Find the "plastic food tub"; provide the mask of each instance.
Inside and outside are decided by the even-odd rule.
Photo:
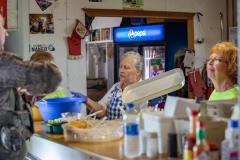
[[[62,125],[68,123],[66,122],[62,122],[54,124],[50,124],[45,121],[41,124],[46,126],[45,127],[45,128],[48,133],[63,134],[63,130],[61,126]]]
[[[102,125],[97,128],[76,128],[70,127],[69,128],[68,123],[62,124],[63,131],[64,137],[67,140],[71,141],[88,142],[102,142],[115,140],[121,138],[123,135],[123,122],[121,121],[108,121],[106,120],[103,125]]]

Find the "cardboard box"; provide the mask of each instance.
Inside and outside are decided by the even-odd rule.
[[[214,142],[218,144],[219,148],[219,153],[221,153],[221,143],[225,138],[225,130],[227,127],[227,122],[221,120],[220,118],[208,116],[202,116],[198,119],[203,122],[204,122],[206,133],[206,138],[207,142]],[[190,130],[190,127],[189,120],[185,119],[175,119],[174,122],[176,132],[178,135],[177,139],[178,143],[178,150],[181,155],[181,139],[182,135],[187,134],[189,134]]]
[[[238,104],[237,99],[230,99],[232,100],[227,100],[209,101],[201,101],[200,104],[200,110],[201,116],[210,116],[215,117],[222,120],[226,120],[230,119],[230,118],[232,114],[233,108],[237,102]]]
[[[93,100],[93,101],[97,101],[96,102],[102,99],[103,97],[107,92],[107,90],[105,89],[97,90],[99,89],[88,89],[87,92],[87,97]]]
[[[101,89],[105,88],[105,79],[103,78],[93,78],[91,79],[87,79],[87,89]]]

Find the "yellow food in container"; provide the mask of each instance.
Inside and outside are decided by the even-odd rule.
[[[39,109],[35,104],[32,108],[33,113],[34,121],[43,121],[43,118],[40,113]]]

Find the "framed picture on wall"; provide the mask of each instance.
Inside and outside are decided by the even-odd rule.
[[[46,10],[48,8],[54,4],[52,3],[54,3],[59,0],[35,0],[38,5],[42,11]]]
[[[29,18],[30,34],[53,34],[54,32],[54,31],[53,14],[29,14]]]
[[[122,5],[123,3],[122,7],[123,5],[123,9],[130,10],[143,10],[143,4],[144,4],[143,0],[122,0]]]

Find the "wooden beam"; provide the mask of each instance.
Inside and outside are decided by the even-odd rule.
[[[137,10],[126,10],[108,9],[98,9],[86,8],[82,8],[82,9],[88,16],[93,17],[95,16],[100,17],[127,17],[132,18],[130,17],[140,18],[138,17],[145,18],[155,18],[172,19],[192,19],[195,14],[196,13],[180,12],[174,12],[156,11]]]
[[[188,33],[187,37],[188,35],[188,49],[194,50],[194,24],[193,19],[188,19],[190,20],[187,20]]]

